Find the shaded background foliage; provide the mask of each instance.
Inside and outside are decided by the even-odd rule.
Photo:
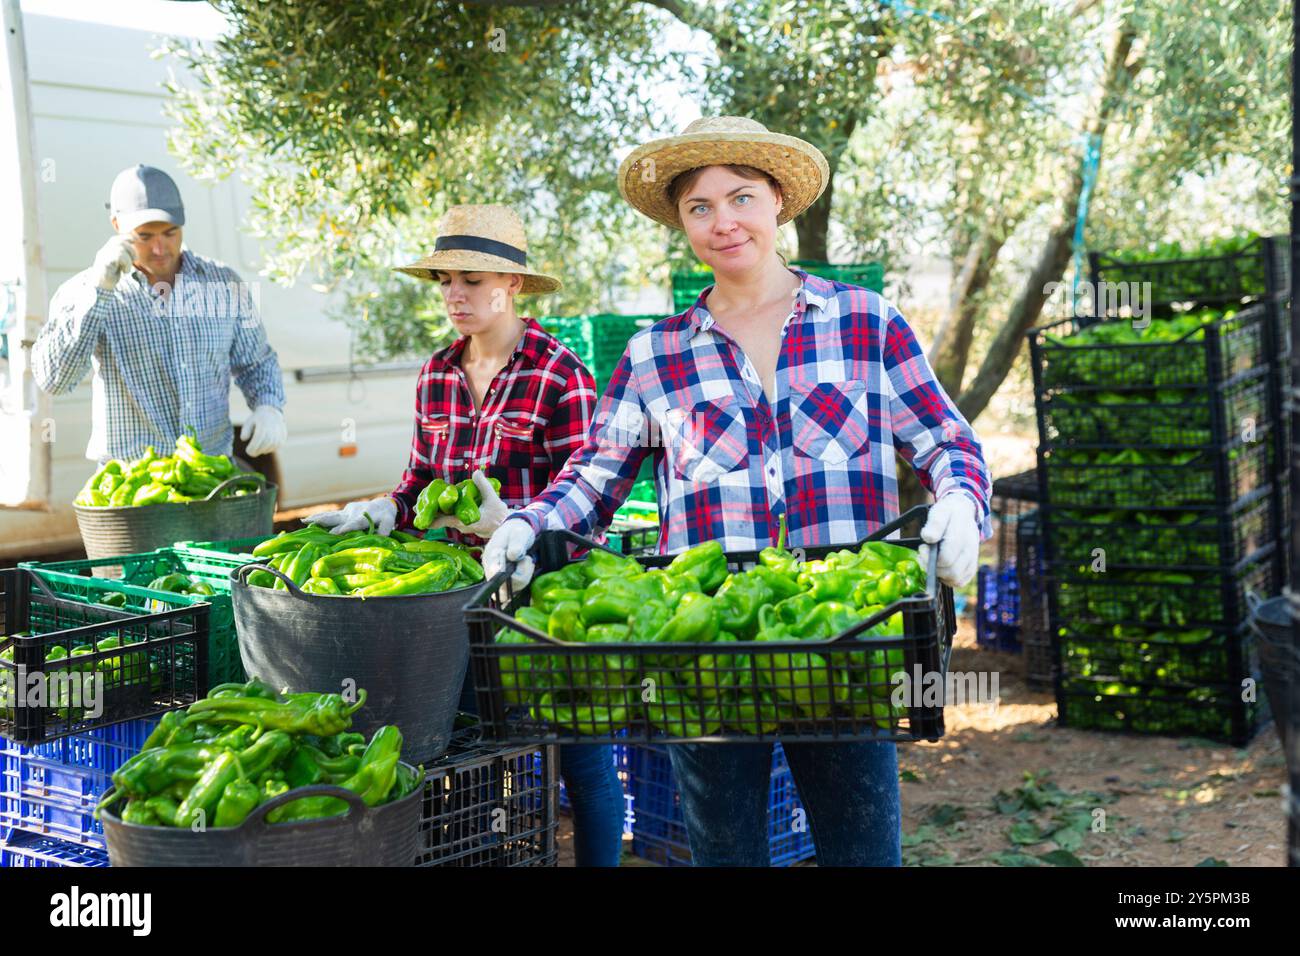
[[[430,245],[440,213],[452,202],[508,202],[526,216],[534,264],[564,277],[565,290],[527,305],[535,315],[610,311],[623,296],[648,284],[667,288],[669,267],[694,264],[682,236],[641,219],[622,203],[613,180],[619,159],[633,144],[683,127],[683,108],[743,114],[818,144],[831,162],[834,180],[821,201],[782,233],[789,255],[845,262],[884,257],[894,277],[920,253],[952,260],[954,287],[934,332],[930,356],[947,388],[974,419],[1016,367],[1027,328],[1044,319],[1044,279],[1070,278],[1086,145],[1099,145],[1100,165],[1087,209],[1087,243],[1092,248],[1125,248],[1284,228],[1288,161],[1289,5],[1283,0],[1007,0],[690,2],[673,0],[495,3],[213,0],[232,22],[232,32],[214,45],[170,47],[199,77],[197,88],[176,91],[174,149],[194,175],[241,175],[254,189],[253,229],[271,245],[270,274],[283,279],[304,273],[348,293],[347,314],[364,356],[426,355],[448,332],[434,288],[386,271]]]

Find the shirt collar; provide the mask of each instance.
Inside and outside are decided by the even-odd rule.
[[[789,269],[801,279],[801,285],[796,297],[796,308],[798,313],[806,313],[813,321],[822,318],[827,314],[827,306],[834,293],[833,284],[829,281],[796,268]],[[685,315],[690,335],[710,330],[716,322],[706,306],[706,299],[713,286],[711,285],[702,291],[695,303]]]
[[[525,330],[511,357],[511,361],[518,358],[535,367],[540,365],[547,355],[555,349],[556,340],[542,329],[535,319],[524,316]],[[463,353],[469,341],[469,336],[460,336],[449,345],[434,353],[431,359],[432,366],[447,371],[460,364]]]

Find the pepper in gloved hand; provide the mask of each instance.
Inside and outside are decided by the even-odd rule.
[[[480,470],[475,470],[469,484],[461,483],[464,487],[458,497],[460,501],[453,514],[440,514],[432,519],[429,527],[433,529],[446,528],[488,539],[511,513],[511,509],[498,496],[498,487]]]

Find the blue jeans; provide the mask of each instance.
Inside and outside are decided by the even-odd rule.
[[[896,747],[892,742],[867,742],[790,744],[783,746],[814,841],[819,866],[901,866],[901,815]],[[770,866],[768,826],[772,744],[674,744],[668,745],[695,866]]]
[[[557,748],[559,756],[559,773],[564,783],[573,814],[575,866],[618,866],[621,860],[624,807],[623,789],[614,764],[612,747],[608,745],[562,745]],[[472,675],[467,672],[458,708],[463,712],[477,714]]]

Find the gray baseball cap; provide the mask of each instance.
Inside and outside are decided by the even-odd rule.
[[[112,186],[109,207],[112,216],[117,218],[119,232],[130,232],[143,223],[162,221],[180,226],[185,224],[183,204],[177,185],[168,174],[157,168],[140,164],[122,171],[115,179]]]

